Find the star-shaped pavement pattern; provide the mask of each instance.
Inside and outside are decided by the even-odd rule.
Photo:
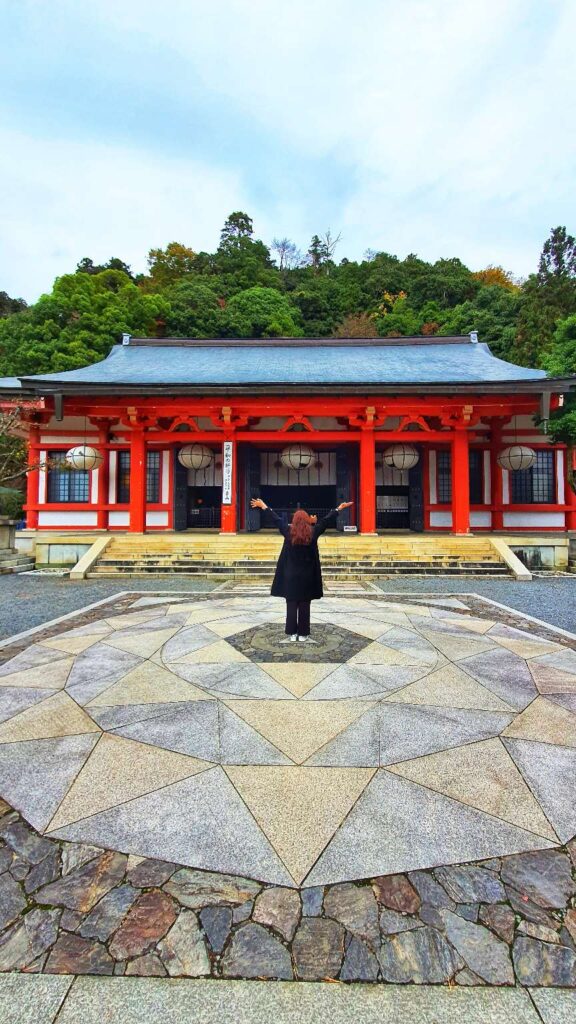
[[[576,644],[540,636],[535,626],[516,628],[469,610],[462,601],[426,599],[399,601],[366,597],[328,598],[313,607],[313,645],[284,644],[282,605],[276,599],[245,596],[179,600],[138,599],[127,612],[100,619],[37,642],[0,666],[0,792],[40,831],[58,837],[216,871],[239,873],[281,885],[316,885],[552,847],[576,833]]]

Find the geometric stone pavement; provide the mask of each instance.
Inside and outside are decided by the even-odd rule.
[[[414,603],[362,598],[327,598],[313,607],[313,645],[284,644],[282,604],[271,598],[226,597],[192,601],[134,601],[129,612],[104,618],[35,643],[0,667],[0,794],[47,836],[287,886],[316,886],[550,848],[569,841],[576,832],[576,650],[538,635],[534,624],[526,631],[469,611],[463,601],[424,599]]]

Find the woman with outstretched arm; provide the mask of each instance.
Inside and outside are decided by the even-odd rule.
[[[259,498],[253,498],[250,506],[264,510],[269,510],[284,538],[284,543],[279,557],[271,590],[271,595],[286,598],[286,640],[281,642],[298,642],[315,643],[310,636],[310,602],[323,597],[322,574],[317,539],[330,527],[335,525],[338,513],[351,506],[353,502],[343,502],[318,522],[316,516],[310,516],[305,510],[297,510],[289,526],[282,521],[279,515]]]

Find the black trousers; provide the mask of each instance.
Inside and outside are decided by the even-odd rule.
[[[308,636],[310,633],[310,601],[286,601],[286,621],[285,630],[286,634],[291,635]]]

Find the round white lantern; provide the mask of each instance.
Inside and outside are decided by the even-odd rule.
[[[196,443],[183,446],[178,453],[178,460],[185,468],[190,469],[198,470],[207,468],[214,461],[214,452],[205,445]]]
[[[536,460],[536,453],[532,448],[522,445],[512,445],[502,450],[497,457],[497,461],[502,468],[512,471],[522,471],[531,468],[534,464]]]
[[[401,470],[408,470],[414,467],[419,461],[419,453],[414,446],[407,444],[399,443],[391,446],[384,451],[383,456],[384,462],[387,466]]]
[[[289,446],[282,451],[280,455],[280,459],[283,466],[291,470],[302,471],[309,469],[315,464],[315,453],[309,446],[297,443]]]
[[[103,455],[99,450],[91,446],[85,445],[78,445],[67,451],[65,462],[74,470],[85,471],[97,469],[103,463]]]

